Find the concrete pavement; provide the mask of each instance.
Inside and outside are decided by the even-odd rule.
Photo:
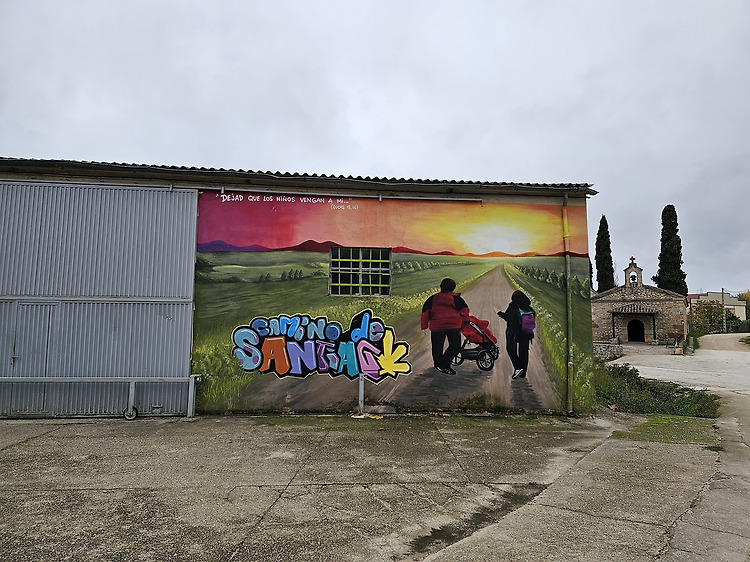
[[[727,560],[750,561],[750,346],[739,341],[750,334],[717,334],[700,337],[701,347],[692,355],[680,356],[636,353],[632,352],[617,361],[635,366],[643,377],[669,381],[696,388],[708,389],[720,396],[722,405],[717,427],[721,438],[721,448],[717,469],[689,511],[675,523],[671,533],[669,548],[659,560],[670,561]]]
[[[552,483],[537,497],[500,521],[429,557],[430,561],[523,560],[550,560],[703,561],[730,561],[747,562],[750,558],[750,398],[750,346],[736,345],[741,336],[718,335],[701,338],[705,345],[693,355],[675,355],[659,346],[633,345],[625,347],[627,355],[617,361],[635,366],[643,377],[664,380],[714,391],[722,397],[721,417],[714,426],[720,439],[717,447],[635,440],[608,439]]]
[[[281,417],[209,417],[169,419],[0,420],[0,559],[9,561],[72,560],[350,560],[354,561],[443,560],[749,560],[748,395],[738,390],[729,392],[720,421],[689,419],[645,432],[634,432],[644,418],[606,410],[592,419],[570,419],[548,416],[393,416],[359,419],[329,416]],[[684,357],[669,355],[659,369],[680,370]]]
[[[527,417],[401,416],[362,419],[305,416],[272,418],[208,417],[189,419],[7,420],[0,421],[0,555],[1,560],[418,560],[495,522],[532,499],[607,439],[614,426],[603,421]]]

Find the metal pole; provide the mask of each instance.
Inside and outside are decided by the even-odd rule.
[[[566,291],[567,325],[567,351],[566,374],[566,399],[567,413],[571,416],[574,412],[574,403],[573,380],[574,374],[573,351],[573,322],[572,297],[570,283],[571,272],[570,259],[570,249],[568,219],[567,207],[568,203],[568,194],[565,192],[562,212],[563,226],[563,235],[565,263]]]
[[[196,384],[196,380],[200,380],[201,374],[191,374],[189,381],[189,387],[187,409],[187,417],[190,418],[195,417],[195,406]]]
[[[722,301],[722,306],[723,328],[723,333],[727,333],[727,324],[726,326],[727,312],[725,306],[725,301],[724,296],[725,290],[722,286],[721,293]]]
[[[359,391],[358,412],[361,417],[364,415],[364,374],[360,371],[359,378]]]
[[[127,411],[128,415],[133,415],[134,406],[135,398],[135,389],[136,381],[132,380],[129,383],[129,388],[128,407]]]

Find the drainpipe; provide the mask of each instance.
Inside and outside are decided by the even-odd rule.
[[[572,385],[574,372],[573,357],[573,322],[572,299],[570,284],[571,273],[569,229],[567,208],[568,202],[568,193],[564,193],[564,200],[562,212],[564,252],[565,265],[566,287],[567,334],[567,350],[566,373],[566,404],[568,416],[574,414],[573,401],[573,394]]]

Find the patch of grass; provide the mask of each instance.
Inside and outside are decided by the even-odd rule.
[[[700,335],[701,334],[693,333],[689,333],[687,337],[692,338],[693,345],[693,349],[695,350],[699,349],[700,345],[699,341]]]
[[[739,340],[743,343],[750,346],[750,337],[746,337]]]
[[[203,375],[198,385],[196,396],[196,410],[201,413],[218,413],[230,410],[239,397],[242,390],[258,373],[244,373],[232,352],[232,344],[222,343],[207,343],[195,348],[192,355],[192,372]]]
[[[658,414],[654,414],[644,423],[634,427],[627,431],[617,431],[613,433],[613,437],[643,441],[683,444],[697,444],[702,445],[711,450],[720,450],[718,434],[712,420],[704,418],[676,416]]]
[[[597,362],[594,372],[594,383],[597,394],[597,402],[605,406],[615,408],[624,412],[643,414],[659,414],[705,418],[717,418],[720,402],[716,395],[704,391],[696,390],[667,382],[643,379],[636,369],[627,364],[613,364],[607,365],[602,362]]]

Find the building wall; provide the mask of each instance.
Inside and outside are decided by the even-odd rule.
[[[663,341],[685,336],[685,299],[679,295],[645,285],[635,287],[619,287],[592,297],[592,321],[594,341],[609,341],[614,339],[624,343],[628,341],[627,325],[630,320],[637,319],[642,321],[645,329],[646,341]],[[656,326],[656,335],[654,336],[652,315],[647,314],[614,314],[614,335],[613,331],[613,310],[629,304],[638,305],[656,310],[655,320]]]
[[[70,183],[0,182],[0,237],[3,241],[4,258],[0,263],[0,378],[0,415],[81,415],[122,413],[127,405],[129,382],[73,382],[82,378],[180,378],[181,383],[141,383],[136,385],[136,406],[141,413],[186,413],[191,340],[195,227],[198,191],[129,186]],[[20,382],[24,376],[43,380]]]
[[[136,405],[142,414],[184,414],[190,371],[206,375],[197,392],[204,405],[213,399],[211,411],[350,411],[365,379],[367,404],[398,410],[442,408],[480,409],[508,406],[532,410],[592,411],[593,407],[586,204],[591,191],[586,184],[516,184],[339,178],[150,166],[0,159],[0,232],[6,257],[0,270],[0,415],[77,415],[122,413],[129,381],[137,377]],[[486,320],[499,342],[490,372],[468,355],[451,378],[433,370],[428,338],[418,328],[422,303],[448,275],[456,279],[475,316]],[[391,296],[369,298],[329,296],[330,245],[389,248],[393,254]],[[506,308],[513,289],[527,292],[538,314],[527,379],[511,382],[503,324],[492,308]],[[266,361],[255,368],[247,358],[257,352]],[[318,340],[313,326],[334,326]],[[567,325],[566,305],[572,308],[573,325]],[[177,382],[143,382],[156,376]]]
[[[513,196],[465,200],[380,199],[372,196],[320,197],[301,194],[204,191],[199,200],[198,253],[194,358],[198,372],[212,371],[199,394],[199,408],[208,411],[338,411],[356,408],[360,377],[365,378],[365,400],[374,407],[405,411],[414,409],[512,407],[534,410],[566,410],[564,383],[567,345],[566,291],[563,216],[567,214],[573,252],[571,284],[575,312],[576,386],[572,391],[577,412],[593,409],[593,391],[590,384],[591,339],[585,201],[577,201],[563,212],[563,199]],[[494,364],[485,375],[473,358],[466,358],[451,376],[434,370],[429,338],[420,331],[421,306],[446,276],[455,279],[474,316],[489,322],[489,328],[499,340]],[[391,293],[388,297],[329,297],[331,246],[386,248],[392,250]],[[527,379],[511,386],[512,365],[505,351],[505,325],[492,308],[505,309],[515,289],[528,293],[537,312],[537,330]],[[231,352],[240,363],[216,370]],[[324,337],[329,325],[334,336]],[[231,404],[223,396],[231,391]],[[239,388],[230,382],[244,380]]]
[[[691,303],[697,300],[704,301],[712,301],[720,303],[724,302],[724,308],[732,311],[740,320],[745,321],[747,318],[747,311],[745,302],[736,297],[731,296],[729,293],[713,292],[709,292],[697,295],[697,298],[691,298]]]

